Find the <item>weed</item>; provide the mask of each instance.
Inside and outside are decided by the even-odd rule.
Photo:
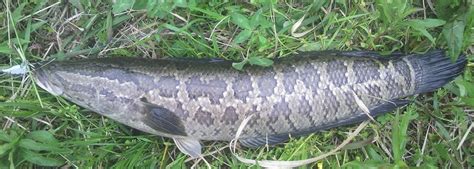
[[[273,63],[270,58],[288,57],[292,52],[315,50],[374,50],[386,55],[396,51],[408,53],[417,53],[436,48],[447,49],[449,56],[454,59],[462,53],[471,61],[463,75],[436,92],[411,98],[414,102],[409,106],[375,119],[380,125],[375,123],[361,132],[354,141],[339,153],[306,167],[311,168],[404,168],[408,167],[431,168],[464,168],[474,166],[472,124],[474,101],[473,57],[472,53],[474,17],[473,3],[467,0],[402,0],[346,1],[340,0],[305,2],[264,0],[254,0],[243,2],[225,2],[217,1],[205,2],[176,0],[164,2],[153,0],[84,1],[80,0],[58,1],[45,1],[7,0],[0,3],[0,55],[2,66],[19,64],[24,61],[35,62],[51,58],[61,60],[74,58],[114,56],[157,58],[171,57],[198,58],[217,58],[231,60],[235,69],[242,69],[247,64],[269,66]],[[87,168],[165,168],[183,168],[195,165],[203,168],[207,165],[201,161],[187,161],[187,157],[178,151],[170,139],[142,133],[86,110],[36,88],[30,79],[14,78],[3,76],[0,80],[0,110],[2,129],[0,133],[0,168],[34,168],[38,166],[57,166]],[[305,137],[295,138],[281,146],[244,149],[238,154],[246,158],[274,160],[296,160],[310,158],[329,151],[344,140],[345,132],[355,126],[349,126],[322,131]],[[246,168],[250,166],[240,163],[227,149],[219,150],[227,143],[217,142],[204,142],[204,154],[213,154],[206,157],[212,167]]]

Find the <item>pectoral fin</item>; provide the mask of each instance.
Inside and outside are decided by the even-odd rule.
[[[173,138],[174,141],[179,150],[184,153],[194,158],[201,156],[201,145],[199,141],[195,139],[187,138]]]
[[[183,136],[187,136],[187,133],[185,132],[185,128],[180,118],[173,112],[161,106],[150,103],[145,99],[143,97],[141,100],[145,106],[145,115],[143,119],[142,120],[145,124],[154,129],[160,132],[167,133],[167,134]]]

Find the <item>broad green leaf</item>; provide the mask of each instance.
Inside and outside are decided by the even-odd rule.
[[[393,157],[397,165],[407,165],[403,163],[403,155],[404,155],[406,151],[405,149],[408,137],[407,133],[409,122],[417,117],[416,111],[416,107],[412,106],[409,106],[405,112],[404,114],[400,115],[399,111],[398,113],[397,111],[394,121],[392,125],[392,145]]]
[[[9,47],[7,43],[4,43],[0,44],[0,53],[7,54],[14,54],[13,50]]]
[[[233,23],[240,27],[241,28],[251,30],[249,29],[253,29],[252,28],[248,19],[247,16],[245,16],[241,14],[234,12],[233,14],[232,12],[231,19],[232,23]]]
[[[32,163],[42,166],[51,166],[49,167],[59,166],[64,164],[64,161],[56,158],[46,157],[39,153],[38,153],[28,150],[23,149],[21,152],[22,155],[24,159]]]
[[[474,107],[474,98],[462,98],[462,101],[468,105],[472,107]]]
[[[243,70],[244,65],[248,62],[248,60],[244,60],[240,62],[232,63],[232,65],[235,69],[239,70]]]
[[[117,25],[131,18],[131,16],[129,15],[120,15],[122,16],[114,17],[113,17],[112,21],[113,19],[112,25]]]
[[[80,1],[81,0],[68,0],[69,3],[73,6],[81,11],[84,11],[84,9]]]
[[[262,22],[266,21],[265,18],[262,13],[262,9],[259,10],[253,14],[252,18],[250,20],[250,27],[252,27],[254,29],[261,24],[262,24]]]
[[[261,6],[269,8],[270,6],[275,5],[280,1],[277,0],[250,0],[249,2],[252,4],[257,5],[261,5]]]
[[[208,16],[215,20],[219,21],[226,17],[227,16],[224,16],[212,10],[211,10],[204,8],[200,8],[192,6],[191,6],[188,8],[192,11],[198,11],[204,14],[206,14],[206,16]]]
[[[30,118],[34,116],[35,115],[39,114],[38,112],[28,111],[20,111],[22,110],[14,111],[15,112],[11,111],[10,110],[12,109],[8,108],[6,109],[0,109],[0,116],[4,116],[19,117],[25,117]]]
[[[467,93],[467,96],[474,97],[474,84],[471,82],[463,80],[457,80],[456,83],[461,89],[461,86],[466,90],[463,96],[465,96]]]
[[[425,27],[427,28],[431,28],[441,26],[445,24],[447,22],[445,21],[440,19],[436,19],[429,18],[421,20],[419,19],[414,19],[410,21],[414,21],[421,24]]]
[[[50,132],[43,130],[36,130],[38,131],[33,131],[29,133],[28,133],[27,137],[40,142],[44,143],[48,143],[53,144],[58,143],[58,140]]]
[[[30,41],[30,37],[32,29],[31,27],[32,27],[31,21],[32,20],[28,19],[27,25],[24,31],[24,36],[23,36],[26,41]],[[23,49],[26,49],[28,47],[28,43],[26,43],[25,45],[24,43]]]
[[[434,149],[438,155],[446,161],[451,161],[453,166],[453,168],[462,168],[462,165],[455,160],[453,155],[448,151],[449,146],[450,148],[449,144],[437,144],[433,145]]]
[[[367,146],[368,154],[371,160],[372,159],[379,161],[383,161],[383,157],[375,150],[371,146]]]
[[[111,42],[109,41],[112,40],[113,36],[113,20],[111,12],[109,12],[111,11],[107,12],[106,24],[103,26],[105,26],[104,30],[105,29],[107,33],[107,42]]]
[[[243,42],[245,41],[252,35],[252,31],[251,30],[247,30],[248,29],[241,31],[236,37],[235,36],[234,43],[238,44]]]
[[[23,102],[0,102],[0,107],[16,107],[16,108],[29,110],[36,111],[45,110],[42,108],[37,103]]]
[[[188,4],[186,0],[174,0],[174,5],[180,7],[184,8],[188,7]]]
[[[132,8],[135,2],[135,0],[116,0],[114,4],[112,6],[113,10],[111,11],[115,14],[117,14],[130,9]]]
[[[20,147],[31,150],[40,151],[44,151],[59,152],[63,152],[65,151],[61,149],[58,144],[54,144],[42,143],[37,142],[31,139],[21,139],[18,144],[19,144]]]
[[[400,21],[406,17],[406,16],[415,11],[411,7],[407,0],[389,0],[391,1],[383,0],[376,0],[376,5],[378,13],[379,11],[379,16],[381,19],[385,24],[385,25],[389,25]]]
[[[453,14],[457,12],[461,6],[461,1],[463,0],[436,0],[436,2],[434,4],[435,10],[438,17],[445,20],[450,20],[453,15]]]
[[[41,20],[37,22],[36,22],[31,25],[31,32],[34,32],[35,31],[46,23],[46,21]]]
[[[154,16],[157,11],[158,10],[157,5],[158,2],[154,0],[147,0],[146,8],[147,10],[147,15],[150,16]]]
[[[84,28],[86,29],[84,30],[89,30],[94,24],[97,18],[98,18],[97,16],[99,15],[91,15],[93,16],[89,18],[86,23]]]
[[[261,52],[266,49],[270,46],[270,44],[266,38],[264,37],[266,36],[259,35],[258,38],[259,46],[258,51]]]
[[[274,63],[273,62],[271,59],[260,57],[248,57],[250,58],[248,60],[250,64],[254,65],[265,66],[265,67],[270,66]]]
[[[172,3],[172,1],[164,1],[148,0],[149,7],[147,8],[148,10],[148,15],[153,16],[157,16],[157,17],[162,19],[169,15],[172,10],[173,10],[175,6]]]
[[[463,41],[463,37],[465,26],[465,15],[460,15],[462,16],[459,16],[452,22],[447,23],[444,27],[442,32],[447,44],[448,48],[448,53],[450,57],[454,60],[456,60],[460,54],[462,49]]]
[[[352,161],[344,164],[342,168],[347,168],[364,169],[370,169],[385,168],[389,168],[393,167],[393,164],[388,163],[384,161],[378,160],[367,160],[362,162],[360,161]]]
[[[303,44],[302,46],[297,49],[300,51],[314,51],[321,50],[323,47],[322,43],[319,40],[318,42],[314,42],[308,43]]]
[[[183,31],[182,29],[170,24],[164,24],[163,26],[168,29],[173,31],[177,33],[179,33]]]
[[[15,23],[22,17],[22,13],[24,8],[27,3],[23,3],[21,4],[13,11],[12,16],[13,22],[15,22]]]
[[[12,138],[11,137],[11,136],[4,131],[0,130],[0,141],[10,142],[14,139]]]
[[[146,9],[147,7],[148,0],[135,0],[135,2],[133,6],[133,9],[138,10]]]
[[[11,149],[13,148],[13,144],[11,143],[8,143],[0,145],[0,157],[1,157]]]
[[[258,40],[260,45],[263,46],[267,45],[268,44],[268,40],[264,37],[266,36],[259,35],[261,36],[258,36]]]
[[[433,43],[435,42],[434,38],[432,36],[426,29],[429,28],[440,26],[446,23],[445,22],[445,21],[437,19],[429,19],[421,20],[417,19],[413,19],[411,20],[405,21],[404,24],[409,26],[420,33],[424,36],[426,37]]]

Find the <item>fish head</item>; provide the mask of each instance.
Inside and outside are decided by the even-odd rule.
[[[37,85],[48,92],[56,96],[63,94],[64,88],[63,84],[59,82],[61,80],[56,77],[58,76],[54,76],[54,72],[48,71],[50,70],[39,65],[34,65],[33,68],[33,78]]]

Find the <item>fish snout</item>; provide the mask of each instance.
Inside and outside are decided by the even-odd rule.
[[[34,72],[33,74],[36,84],[42,88],[43,89],[56,96],[62,95],[63,91],[62,87],[59,86],[54,84],[53,82],[52,73],[40,68],[41,69],[34,70]]]

